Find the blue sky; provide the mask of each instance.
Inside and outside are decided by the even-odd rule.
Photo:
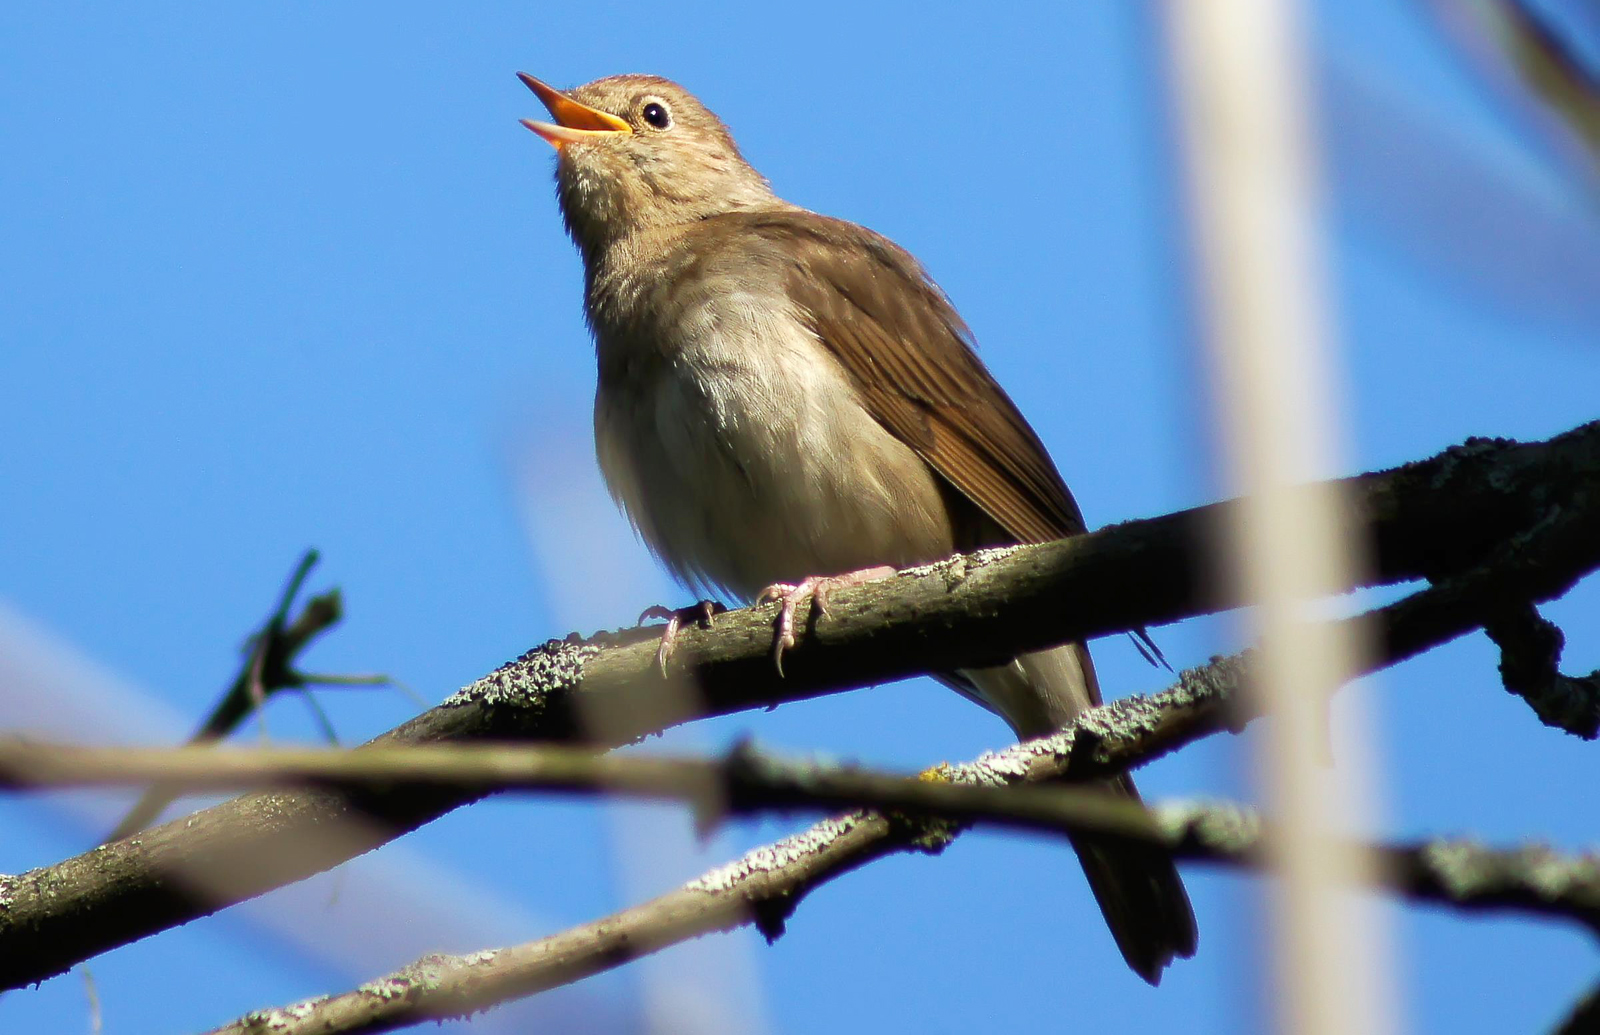
[[[237,647],[307,545],[324,552],[313,587],[343,586],[349,618],[306,659],[317,670],[391,672],[432,702],[545,637],[627,624],[647,603],[684,601],[613,512],[594,469],[588,424],[594,362],[581,317],[579,262],[559,229],[548,149],[515,121],[540,112],[514,71],[569,85],[622,70],[665,73],[701,94],[785,198],[884,231],[921,257],[975,329],[985,358],[1049,445],[1092,524],[1163,513],[1218,497],[1219,485],[1154,17],[1115,0],[991,10],[818,2],[786,15],[755,5],[476,5],[465,15],[433,5],[10,5],[0,16],[1,111],[0,474],[0,724],[95,740],[181,738],[235,669]],[[1550,138],[1456,61],[1418,5],[1353,0],[1317,5],[1315,46],[1329,197],[1327,253],[1348,419],[1343,472],[1424,456],[1471,434],[1544,437],[1595,416],[1600,374],[1600,216]],[[939,859],[892,859],[835,882],[806,901],[773,948],[749,932],[694,943],[639,967],[479,1019],[473,1028],[805,1032],[822,1028],[956,1031],[1058,1015],[1079,1026],[1229,1032],[1263,1026],[1258,884],[1191,869],[1202,951],[1151,992],[1122,966],[1063,843],[1000,835],[967,837]],[[802,821],[787,817],[740,825],[699,846],[679,811],[523,799],[465,809],[328,878],[93,960],[108,1032],[181,1031],[361,981],[432,949],[460,951],[538,937],[665,889]],[[1499,687],[1488,642],[1476,636],[1347,692],[1337,716],[1372,729],[1385,832],[1593,843],[1594,815],[1573,792],[1600,777],[1592,748],[1545,729]],[[1574,928],[1384,908],[1394,925],[1404,1024],[1416,1030],[1523,1031],[1548,1025],[1594,975],[1593,947]],[[999,721],[924,680],[679,730],[669,746],[709,750],[745,732],[772,746],[913,768],[1003,745]],[[39,866],[88,847],[116,811],[101,795],[0,802],[0,872]],[[1250,796],[1247,744],[1214,739],[1142,774],[1146,796]],[[0,999],[5,1031],[87,1030],[82,977],[73,974]],[[351,743],[405,720],[416,708],[401,695],[359,690],[321,698]],[[1569,630],[1568,669],[1600,665],[1600,592],[1591,583],[1548,611]],[[1219,618],[1158,631],[1174,664],[1194,664],[1239,642],[1235,623]],[[1162,681],[1120,637],[1095,648],[1110,693],[1156,689]],[[316,736],[303,707],[281,699],[266,717],[274,740]]]

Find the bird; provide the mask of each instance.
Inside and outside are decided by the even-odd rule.
[[[727,126],[700,100],[670,79],[642,74],[613,75],[564,91],[519,72],[553,121],[521,120],[556,149],[556,193],[563,221],[584,265],[585,311],[597,354],[594,445],[606,486],[648,547],[682,583],[749,601],[779,600],[774,657],[793,644],[794,615],[805,601],[824,614],[829,590],[981,547],[1050,541],[1086,532],[1083,516],[1043,443],[979,358],[973,336],[949,299],[910,253],[872,230],[787,203],[743,156]],[[1071,839],[1116,943],[1131,969],[1154,986],[1174,958],[1194,955],[1198,934],[1192,906],[1170,856],[1158,851],[1079,835]],[[939,674],[943,682],[1002,717],[1020,739],[1050,734],[1102,699],[1087,645],[1073,642],[987,667]],[[1108,792],[1138,799],[1132,780],[1124,774],[1098,783]]]

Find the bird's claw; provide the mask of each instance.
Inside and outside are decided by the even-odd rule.
[[[772,656],[778,675],[783,676],[782,656],[784,651],[796,645],[794,633],[795,618],[800,600],[808,595],[812,597],[813,606],[825,613],[825,596],[819,595],[818,588],[824,579],[809,577],[796,584],[778,583],[766,587],[755,597],[754,604],[759,605],[778,600],[781,605],[776,619]]]
[[[728,609],[723,605],[713,600],[702,600],[695,605],[679,609],[672,609],[659,605],[652,605],[641,612],[637,625],[651,619],[666,619],[666,624],[657,647],[656,662],[664,679],[668,673],[668,664],[676,648],[676,639],[685,619],[698,620],[703,628],[712,628],[715,615]]]
[[[807,597],[811,599],[812,615],[828,615],[831,593],[839,588],[857,585],[895,573],[895,569],[886,565],[832,576],[810,576],[797,583],[776,583],[761,590],[754,599],[754,606],[775,601],[782,602],[775,623],[775,631],[772,655],[775,667],[780,677],[784,675],[782,661],[784,651],[795,646],[797,642],[795,635],[796,617],[800,602]]]

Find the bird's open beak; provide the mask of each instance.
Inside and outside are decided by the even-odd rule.
[[[519,72],[518,77],[542,102],[557,122],[553,124],[529,119],[521,120],[522,124],[559,150],[566,144],[584,142],[619,134],[632,134],[632,129],[627,122],[615,116],[580,103],[532,76]]]

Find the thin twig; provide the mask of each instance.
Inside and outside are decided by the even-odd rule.
[[[337,590],[312,598],[291,625],[288,616],[299,591],[320,557],[315,549],[308,550],[297,563],[267,620],[245,642],[245,659],[238,674],[188,741],[193,746],[221,740],[251,713],[258,711],[272,692],[300,685],[291,663],[317,636],[336,625],[342,618],[341,600]],[[106,838],[109,842],[119,840],[148,825],[177,797],[171,788],[152,785]]]
[[[291,623],[289,616],[300,590],[320,557],[316,549],[308,550],[298,562],[267,621],[244,642],[245,659],[238,674],[187,743],[193,746],[214,743],[225,737],[251,714],[257,715],[263,745],[268,740],[263,707],[268,698],[283,690],[301,690],[330,741],[336,739],[330,722],[307,691],[314,685],[387,685],[390,681],[382,675],[329,676],[305,674],[294,667],[295,660],[318,637],[342,620],[342,598],[338,589],[311,598]],[[178,795],[172,787],[151,786],[107,838],[108,842],[122,839],[150,824]]]
[[[83,965],[78,968],[83,978],[84,988],[88,1010],[90,1035],[102,1035],[104,1027],[103,1020],[103,1008],[99,995],[96,982],[91,969],[88,965]]]

